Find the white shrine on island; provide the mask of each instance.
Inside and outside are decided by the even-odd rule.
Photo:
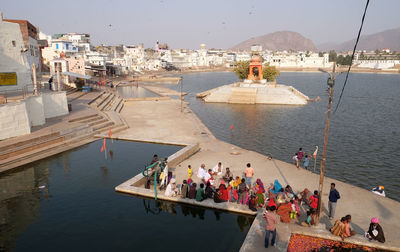
[[[206,102],[230,103],[237,104],[267,104],[290,105],[305,105],[310,98],[293,87],[276,83],[276,81],[272,82],[267,82],[263,77],[261,57],[256,54],[253,54],[250,64],[248,78],[244,80],[245,81],[222,86],[203,92],[197,94],[196,97],[201,98]]]

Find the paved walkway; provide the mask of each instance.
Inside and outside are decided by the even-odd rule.
[[[265,186],[269,186],[277,178],[283,186],[290,184],[297,194],[306,187],[312,191],[318,188],[319,176],[303,169],[298,170],[294,165],[274,159],[270,160],[264,155],[235,146],[216,139],[206,127],[189,108],[185,106],[184,110],[180,113],[180,102],[176,100],[169,100],[165,101],[149,101],[127,102],[121,114],[131,128],[114,135],[118,138],[154,142],[188,144],[199,143],[201,150],[177,166],[174,174],[179,184],[187,177],[186,167],[191,163],[194,173],[203,162],[207,168],[211,168],[221,161],[225,167],[230,167],[234,175],[242,176],[246,163],[250,162],[255,171],[255,179],[259,178],[263,181]],[[371,217],[378,217],[385,232],[386,240],[386,245],[394,246],[400,249],[400,236],[398,232],[400,228],[400,218],[397,210],[400,208],[400,203],[391,199],[381,197],[361,188],[332,179],[326,177],[323,196],[323,213],[321,219],[321,230],[327,230],[332,224],[327,215],[328,191],[331,182],[335,182],[338,190],[341,194],[341,198],[338,202],[336,212],[336,219],[348,214],[352,214],[352,228],[360,235],[368,228]],[[297,224],[282,224],[288,230],[287,234],[291,234],[292,226],[296,229],[301,227]],[[254,239],[254,251],[260,249],[259,244],[263,245],[259,239]],[[195,181],[199,179],[194,175]]]

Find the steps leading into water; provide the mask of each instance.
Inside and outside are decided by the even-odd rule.
[[[78,112],[69,115],[66,119],[38,130],[31,134],[6,140],[0,141],[0,172],[50,156],[81,145],[96,140],[94,136],[100,134],[108,136],[110,129],[113,134],[128,128],[127,124],[123,120],[119,115],[119,113],[123,107],[124,100],[114,93],[103,92],[95,96],[91,94],[92,99],[88,104],[98,111],[88,110],[82,113]],[[87,94],[76,92],[71,89],[70,100],[76,100]]]
[[[252,88],[248,87],[250,88],[232,88],[232,93],[231,97],[228,102],[228,103],[247,104],[254,104],[256,103],[257,93],[257,88]]]

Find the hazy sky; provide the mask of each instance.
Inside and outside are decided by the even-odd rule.
[[[171,48],[198,48],[201,43],[205,43],[208,48],[229,48],[242,41],[252,37],[283,30],[295,31],[310,39],[316,44],[328,42],[341,42],[354,38],[358,31],[366,0],[272,0],[212,0],[195,1],[187,0],[144,0],[140,1],[128,0],[34,0],[1,0],[0,10],[6,18],[28,20],[47,34],[74,32],[90,33],[93,44],[125,44],[136,45],[143,42],[146,47],[152,47],[157,40],[168,43]],[[400,0],[371,0],[368,10],[362,35],[369,34],[388,29],[400,27]]]

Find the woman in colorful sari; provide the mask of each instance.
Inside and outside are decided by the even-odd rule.
[[[256,188],[255,192],[257,199],[256,197],[256,202],[258,206],[263,207],[263,206],[265,202],[264,196],[265,190],[262,181],[259,179],[257,179],[256,182]]]

